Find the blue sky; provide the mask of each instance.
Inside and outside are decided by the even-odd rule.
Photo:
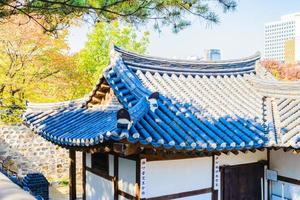
[[[264,23],[272,21],[279,20],[281,15],[297,12],[300,12],[300,0],[237,0],[238,6],[234,12],[224,14],[219,10],[220,23],[218,24],[207,27],[203,21],[194,18],[192,25],[186,29],[176,34],[175,34],[168,28],[164,28],[161,34],[153,30],[151,26],[144,27],[140,27],[138,31],[150,31],[150,43],[148,49],[147,54],[156,56],[174,58],[185,58],[191,56],[202,56],[204,49],[215,48],[221,49],[222,53],[222,59],[226,59],[237,58],[251,55],[258,51],[263,52],[264,32]],[[69,39],[69,43],[73,52],[78,50],[83,47],[88,31],[92,29],[86,25],[78,28],[72,28]]]

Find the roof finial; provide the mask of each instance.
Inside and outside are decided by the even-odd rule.
[[[129,130],[132,124],[131,118],[129,112],[125,109],[124,108],[120,109],[117,113],[117,127],[122,129],[126,129]]]
[[[156,112],[155,111],[158,107],[157,101],[159,97],[159,93],[157,92],[155,92],[151,94],[148,98],[148,100],[150,104],[150,109],[152,112]]]

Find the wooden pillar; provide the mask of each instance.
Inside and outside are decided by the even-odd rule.
[[[270,180],[267,180],[267,191],[266,191],[268,195],[266,196],[268,196],[267,200],[270,200],[271,198],[270,190],[271,184]],[[267,169],[270,169],[270,149],[267,149]]]
[[[118,200],[118,195],[119,197],[118,193],[119,189],[118,187],[119,167],[119,159],[117,155],[114,155],[114,200]]]
[[[214,189],[215,179],[215,155],[212,155],[212,200],[218,200],[218,193],[219,191]]]
[[[136,200],[140,200],[140,161],[141,159],[139,155],[136,160]]]
[[[69,152],[69,199],[72,200],[76,200],[76,151],[70,149]]]
[[[82,188],[83,186],[82,191],[83,191],[82,198],[84,200],[86,200],[86,153],[84,152],[82,152]]]

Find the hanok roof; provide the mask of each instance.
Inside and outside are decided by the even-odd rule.
[[[287,147],[300,148],[300,111],[299,107],[300,97],[300,82],[291,82],[277,81],[260,66],[258,62],[261,57],[257,54],[248,58],[236,60],[210,62],[202,61],[194,61],[172,60],[138,55],[115,47],[111,63],[105,70],[98,83],[85,103],[73,106],[67,105],[42,110],[39,105],[29,108],[24,115],[24,119],[27,125],[49,141],[65,147],[85,147],[97,145],[104,142],[123,141],[145,145],[150,145],[155,148],[161,147],[166,149],[210,151],[237,150],[270,147]],[[120,126],[117,114],[121,107],[129,111],[131,122],[126,126]]]

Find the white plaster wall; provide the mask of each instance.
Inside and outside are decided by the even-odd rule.
[[[190,191],[200,189],[208,188],[212,186],[212,157],[202,157],[204,158],[183,159],[179,160],[159,161],[153,161],[147,162],[146,167],[146,196],[147,198]]]
[[[180,198],[176,198],[176,200],[211,200],[212,197],[211,193],[206,193],[208,194],[204,194],[188,197]]]
[[[109,154],[109,158],[108,156],[109,160],[109,174],[110,176],[114,176],[114,155]]]
[[[130,200],[120,195],[118,196],[118,200]]]
[[[91,163],[91,154],[90,153],[86,153],[86,166],[91,168],[92,164]]]
[[[118,182],[119,190],[123,191],[134,196],[135,196],[136,173],[136,161],[123,158],[119,158],[119,180]]]
[[[300,154],[294,154],[290,152],[284,152],[283,150],[280,150],[276,151],[270,151],[270,168],[277,171],[279,175],[288,177],[300,180]]]
[[[256,151],[255,153],[249,152],[245,153],[239,152],[240,153],[236,155],[232,153],[231,153],[228,155],[222,154],[219,156],[220,166],[225,165],[238,165],[242,164],[253,163],[263,160],[267,160],[267,152],[266,150],[264,151]]]
[[[113,182],[105,179],[92,173],[88,171],[86,171],[86,200],[113,200],[114,198],[114,191]]]
[[[270,169],[278,171],[278,175],[300,180],[300,172],[299,168],[300,164],[300,155],[298,154],[294,154],[290,152],[284,152],[283,150],[280,150],[276,151],[270,151]],[[284,193],[285,197],[291,199],[296,200],[300,199],[300,186],[287,183],[279,181],[275,182],[272,182],[272,194],[281,197],[282,195],[282,191],[284,191]]]

